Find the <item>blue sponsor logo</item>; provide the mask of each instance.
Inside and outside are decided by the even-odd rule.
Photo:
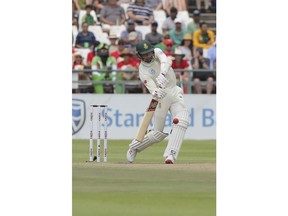
[[[214,110],[212,109],[205,108],[207,109],[203,109],[202,112],[202,126],[205,127],[211,127],[215,125],[215,117]]]
[[[73,135],[80,131],[83,126],[84,126],[86,115],[85,101],[84,100],[76,99],[72,99],[72,135]]]
[[[155,75],[156,71],[152,68],[151,69],[150,67],[149,72],[151,75]]]
[[[143,113],[126,113],[122,112],[118,109],[112,110],[114,109],[108,108],[107,125],[109,127],[113,126],[120,127],[138,127],[140,124],[144,115]],[[189,127],[193,127],[198,126],[205,128],[214,127],[216,126],[216,115],[215,110],[214,110],[210,108],[202,108],[201,110],[195,111],[195,108],[190,108],[189,113]],[[165,127],[171,127],[172,125],[173,119],[171,114],[167,114],[165,122]],[[153,120],[152,119],[149,126],[153,127]],[[104,114],[102,111],[102,116],[104,116]]]

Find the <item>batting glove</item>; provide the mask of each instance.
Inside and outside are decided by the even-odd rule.
[[[166,80],[166,78],[161,72],[160,74],[156,79],[157,83],[160,88],[165,88],[169,82],[167,78]]]
[[[161,100],[162,99],[166,96],[166,92],[162,89],[160,88],[156,88],[152,94],[157,100]]]

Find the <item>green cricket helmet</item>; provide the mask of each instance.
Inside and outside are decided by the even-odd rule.
[[[109,45],[104,43],[100,43],[95,49],[95,53],[99,56],[101,57],[102,56],[107,56],[109,55],[108,51],[109,49]],[[107,52],[103,52],[100,50],[107,50]]]
[[[148,63],[150,63],[154,57],[154,54],[151,59],[150,57],[145,59],[142,58],[142,55],[146,54],[150,52],[154,52],[154,48],[149,41],[145,40],[143,40],[139,42],[136,46],[136,50],[138,55],[140,59]]]

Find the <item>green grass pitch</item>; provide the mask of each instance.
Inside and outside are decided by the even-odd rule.
[[[148,148],[137,155],[135,163],[131,164],[126,161],[126,154],[128,147],[129,140],[108,140],[108,163],[84,162],[89,160],[89,140],[72,140],[72,207],[73,216],[186,216],[216,216],[216,140],[197,141],[191,140],[184,140],[178,159],[177,164],[165,164],[162,156],[168,140],[163,141]],[[96,156],[96,141],[93,148]]]

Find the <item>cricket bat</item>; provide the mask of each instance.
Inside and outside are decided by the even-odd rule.
[[[158,101],[154,99],[152,99],[149,106],[146,111],[139,127],[136,136],[136,140],[140,142],[143,141],[144,137],[149,126],[151,120],[154,114],[156,108],[158,104]]]

